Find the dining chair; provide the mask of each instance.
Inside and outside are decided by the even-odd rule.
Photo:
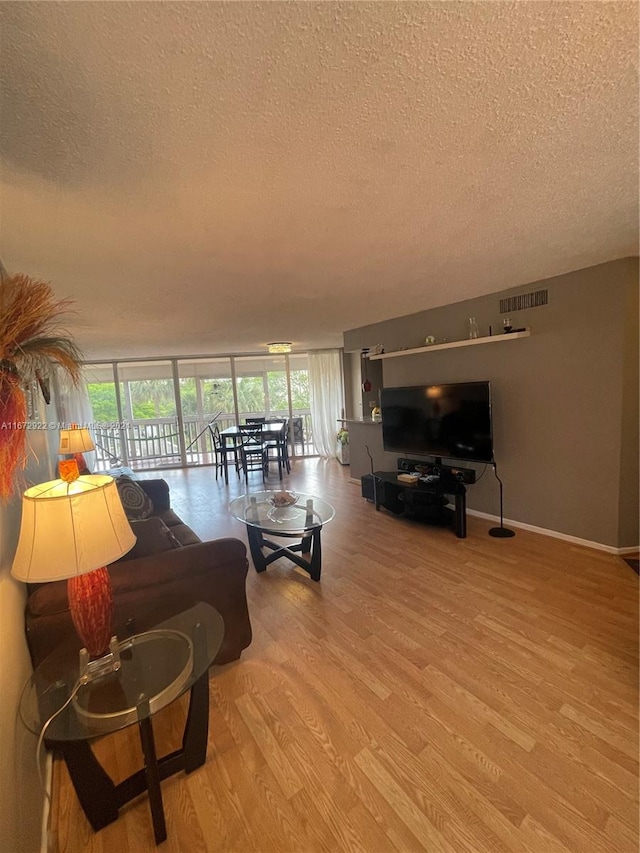
[[[241,461],[240,441],[234,436],[227,435],[223,437],[217,423],[211,428],[212,444],[214,449],[216,472],[216,480],[218,475],[218,467],[222,470],[225,466],[228,470],[229,463],[233,463],[238,477],[240,477]]]
[[[230,458],[232,454],[232,460],[235,466],[239,478],[239,471],[240,465],[238,452],[235,445],[223,444],[224,440],[221,436],[219,426],[215,423],[213,427],[209,427],[211,435],[211,439],[214,456],[215,475],[217,481],[219,471],[223,470],[224,466],[229,464]]]
[[[249,470],[261,470],[263,482],[266,478],[268,463],[268,457],[267,448],[263,441],[262,430],[262,424],[251,424],[247,423],[238,425],[240,441],[240,454],[241,464],[247,480]]]
[[[267,421],[265,417],[248,417],[244,419],[247,424],[257,423],[258,424],[263,424]]]
[[[290,440],[290,422],[288,418],[285,422],[285,429],[282,448],[283,448],[284,463],[288,474],[291,472],[291,467],[289,454]]]
[[[276,461],[278,465],[278,471],[279,479],[282,480],[283,476],[283,467],[286,467],[288,473],[290,473],[290,466],[288,462],[288,455],[286,449],[286,440],[288,421],[285,421],[277,432],[266,432],[265,439],[265,445],[267,449],[268,462]]]

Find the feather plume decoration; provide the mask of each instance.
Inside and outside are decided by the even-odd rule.
[[[70,336],[57,326],[61,317],[70,311],[70,300],[56,300],[51,287],[48,283],[20,274],[2,278],[0,285],[0,498],[7,499],[13,491],[15,473],[18,468],[24,469],[26,462],[26,433],[24,427],[26,412],[25,387],[36,380],[42,389],[46,384],[52,364],[57,363],[76,383],[80,375],[82,354]]]

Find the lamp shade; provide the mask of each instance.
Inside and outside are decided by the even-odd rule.
[[[135,543],[136,539],[124,511],[115,482],[111,477],[104,475],[87,475],[70,482],[56,480],[37,485],[26,490],[23,495],[21,529],[17,548],[12,567],[12,574],[20,580],[28,582],[46,582],[77,577],[116,560],[129,551]]]
[[[87,452],[95,449],[95,445],[87,428],[73,428],[71,429],[64,429],[60,430],[60,437],[59,454],[71,454]]]

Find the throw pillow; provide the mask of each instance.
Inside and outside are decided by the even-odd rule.
[[[147,519],[131,520],[130,525],[136,537],[136,542],[132,549],[121,559],[126,561],[134,558],[147,556],[182,547],[179,541],[162,520],[156,517],[152,517]]]
[[[150,517],[154,511],[153,503],[151,499],[139,484],[126,475],[123,475],[115,479],[120,498],[124,508],[127,518],[131,520],[145,519]]]

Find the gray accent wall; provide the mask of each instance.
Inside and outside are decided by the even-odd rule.
[[[423,345],[426,334],[451,341],[467,337],[467,317],[475,316],[482,335],[502,333],[499,299],[548,288],[549,304],[513,314],[514,327],[529,326],[532,337],[491,344],[414,354],[382,360],[384,387],[491,380],[495,456],[504,486],[504,517],[616,548],[638,545],[638,258],[627,258],[346,332],[343,345],[347,352],[382,344],[386,352]],[[473,465],[482,479],[468,490],[468,507],[496,515],[500,512],[498,486],[490,466]],[[375,465],[389,468],[389,455],[384,453]],[[353,477],[363,473],[352,469]]]

